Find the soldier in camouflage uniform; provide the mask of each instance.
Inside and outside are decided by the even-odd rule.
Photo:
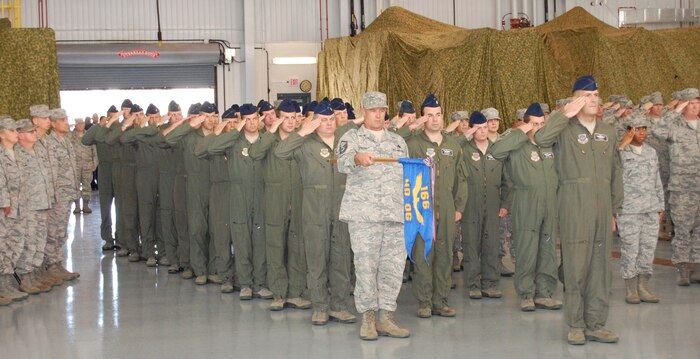
[[[277,108],[277,119],[267,132],[262,134],[259,141],[252,144],[249,150],[250,157],[254,160],[262,160],[264,169],[266,255],[268,283],[274,296],[270,309],[274,311],[281,310],[286,306],[296,308],[307,309],[311,307],[311,302],[301,297],[306,285],[306,259],[301,227],[302,185],[298,166],[294,160],[282,160],[273,154],[279,142],[287,138],[295,130],[296,108],[290,100],[284,100]]]
[[[655,136],[651,135],[653,128],[660,122],[663,117],[665,109],[661,92],[654,92],[647,97],[648,105],[644,108],[648,108],[646,118],[650,121],[650,125],[645,143],[653,148],[656,152],[658,158],[659,168],[659,172],[664,190],[664,220],[660,229],[660,237],[666,240],[670,240],[671,228],[672,228],[671,221],[670,205],[669,201],[670,191],[668,191],[668,184],[670,173],[670,157],[668,144]]]
[[[65,256],[65,245],[68,237],[67,230],[71,203],[79,197],[78,185],[76,181],[78,174],[76,167],[76,157],[69,136],[69,126],[65,109],[53,109],[50,116],[52,131],[47,137],[46,142],[48,146],[50,163],[53,169],[54,176],[55,202],[48,213],[47,225],[48,231],[47,241],[45,249],[45,264],[53,276],[66,280],[72,280],[79,277],[80,273],[67,271],[63,263]]]
[[[348,310],[351,283],[352,257],[347,224],[338,220],[339,210],[345,187],[346,175],[338,172],[335,165],[329,161],[337,141],[343,134],[340,129],[336,130],[336,124],[329,100],[323,100],[314,107],[313,118],[305,123],[299,131],[290,133],[289,137],[279,142],[274,154],[284,160],[295,160],[300,170],[303,185],[302,228],[308,269],[307,282],[313,307],[313,311],[311,320],[313,325],[326,325],[329,318],[342,323],[354,323],[356,319]]]
[[[74,131],[70,132],[70,140],[76,156],[76,170],[78,174],[76,181],[80,188],[80,194],[83,202],[82,211],[87,214],[92,213],[92,209],[89,206],[91,191],[90,183],[92,182],[92,175],[98,165],[98,159],[96,146],[92,145],[84,145],[81,141],[85,134],[85,122],[81,119],[77,119],[75,125]],[[75,205],[74,214],[79,214],[81,211],[79,200],[75,200]]]
[[[355,272],[357,277],[354,293],[356,310],[363,315],[360,338],[364,340],[376,340],[378,335],[405,338],[411,335],[409,331],[398,326],[392,317],[397,306],[396,302],[401,286],[406,253],[403,237],[403,187],[402,166],[398,163],[377,163],[374,158],[408,158],[408,149],[404,140],[398,135],[383,128],[385,114],[388,108],[385,94],[380,92],[368,92],[363,95],[362,101],[364,124],[358,130],[351,129],[342,136],[338,143],[338,171],[347,174],[347,183],[340,209],[340,220],[348,223],[351,245],[354,255]],[[380,318],[375,318],[378,310]]]
[[[614,217],[622,209],[623,189],[616,134],[614,128],[596,120],[600,108],[597,84],[592,76],[585,76],[576,80],[573,87],[574,100],[565,106],[563,112],[554,112],[549,116],[545,125],[534,136],[535,144],[544,147],[554,147],[554,155],[559,181],[558,197],[559,209],[559,226],[561,233],[562,264],[564,276],[564,312],[569,331],[567,338],[568,344],[581,345],[589,340],[615,344],[620,338],[611,330],[606,328],[612,279],[611,252]]]
[[[421,112],[426,129],[417,133],[407,140],[410,158],[421,158],[430,157],[434,162],[436,176],[433,186],[433,208],[436,224],[436,232],[433,248],[425,260],[424,255],[424,240],[419,236],[416,240],[412,257],[416,260],[413,281],[414,294],[419,303],[418,318],[429,318],[434,314],[446,317],[456,317],[456,310],[448,305],[448,297],[451,285],[452,260],[455,223],[461,219],[467,200],[467,169],[462,156],[462,150],[457,140],[451,136],[445,136],[441,133],[444,126],[441,106],[435,96],[431,94],[423,101]]]
[[[97,174],[98,178],[99,190],[98,194],[101,218],[100,227],[101,238],[105,242],[102,249],[107,251],[115,249],[114,237],[112,230],[112,203],[116,196],[116,185],[114,180],[115,162],[119,160],[120,154],[118,150],[104,142],[104,136],[107,132],[106,126],[107,118],[103,117],[100,123],[93,125],[85,133],[80,140],[83,145],[96,147],[96,151],[100,167]],[[111,106],[107,112],[108,118],[118,113],[116,106]],[[98,133],[102,133],[102,139],[98,140]],[[115,206],[118,212],[119,208],[115,202]]]
[[[21,182],[18,201],[20,207],[18,211],[18,220],[24,228],[24,247],[15,265],[15,270],[20,280],[20,290],[29,294],[36,294],[50,290],[50,286],[45,285],[34,273],[44,265],[44,252],[47,236],[47,212],[51,205],[51,190],[52,186],[49,168],[41,163],[42,159],[35,150],[38,139],[36,133],[36,127],[29,119],[18,120],[18,144],[14,148],[15,159],[19,169]]]
[[[672,262],[677,266],[678,272],[677,284],[681,286],[690,286],[690,266],[693,265],[693,276],[692,281],[700,283],[700,177],[700,128],[698,128],[698,115],[700,111],[700,92],[694,88],[684,89],[680,94],[681,100],[675,110],[669,112],[652,130],[653,135],[668,144],[671,156],[669,184],[671,213],[674,221],[675,233],[672,244],[673,248]]]
[[[8,117],[1,117],[0,122],[0,169],[0,206],[3,210],[0,216],[0,242],[3,246],[0,250],[0,305],[6,305],[13,301],[25,299],[28,295],[17,290],[14,277],[15,265],[23,250],[25,239],[24,235],[25,227],[19,215],[19,203],[21,179],[20,174],[20,169],[16,161],[15,149],[18,139],[17,129],[18,125],[16,121]]]
[[[641,301],[655,303],[660,300],[646,287],[652,274],[654,255],[658,238],[658,228],[663,215],[663,187],[660,180],[658,161],[655,151],[652,147],[644,143],[647,135],[647,129],[651,124],[641,112],[632,115],[627,123],[628,129],[620,142],[619,147],[623,171],[624,199],[623,208],[617,219],[621,243],[621,273],[626,285],[626,292],[625,299],[627,303],[637,304]]]

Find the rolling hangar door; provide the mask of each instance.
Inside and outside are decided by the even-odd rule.
[[[220,59],[220,47],[216,44],[167,43],[160,46],[154,43],[112,43],[108,44],[57,44],[60,86],[61,91],[72,90],[136,89],[193,88],[216,88],[216,67]]]

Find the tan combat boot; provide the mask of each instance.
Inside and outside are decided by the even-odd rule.
[[[376,327],[376,312],[373,310],[369,310],[363,313],[362,321],[360,331],[360,339],[365,340],[372,341],[378,339],[378,335]]]
[[[19,289],[23,292],[34,295],[38,294],[41,292],[39,288],[35,287],[31,282],[30,273],[27,273],[19,275],[20,279],[20,284]]]
[[[73,214],[80,214],[81,212],[79,200],[74,200],[75,208],[73,212]]]
[[[641,302],[654,303],[659,303],[659,298],[654,293],[649,290],[648,285],[651,275],[650,273],[639,274],[638,292]]]
[[[273,311],[280,311],[284,309],[285,303],[285,299],[281,298],[274,298],[270,306],[270,310]]]
[[[539,297],[534,299],[534,303],[536,307],[536,308],[550,310],[557,310],[561,309],[563,305],[562,301],[549,297]]]
[[[570,327],[569,331],[567,335],[567,342],[572,345],[582,345],[586,343],[586,338],[584,332],[585,331],[581,328]]]
[[[290,298],[286,299],[286,301],[285,305],[292,308],[301,309],[307,309],[311,308],[312,304],[310,301],[300,297],[296,297],[298,298]]]
[[[619,337],[616,333],[611,330],[604,327],[595,330],[591,330],[587,329],[584,331],[585,337],[588,340],[595,341],[603,343],[615,343],[619,341]]]
[[[356,321],[356,317],[352,314],[346,310],[335,311],[331,310],[330,310],[328,314],[329,314],[329,319],[337,322],[342,323],[348,324],[357,322]]]
[[[322,325],[326,325],[329,319],[328,311],[326,310],[320,310],[314,309],[311,319],[313,325],[317,325],[318,326]]]
[[[15,301],[20,301],[26,299],[29,294],[19,291],[17,287],[17,282],[12,274],[2,276],[0,279],[0,284],[10,298]]]
[[[393,316],[393,312],[384,310],[379,310],[379,319],[376,323],[376,330],[377,334],[383,336],[387,336],[395,338],[407,338],[410,336],[410,332],[408,329],[400,327],[395,321]]]
[[[0,293],[0,306],[6,306],[13,302],[13,300],[12,299],[8,297],[3,297]]]
[[[80,277],[80,274],[77,272],[70,272],[64,267],[62,263],[55,263],[49,266],[49,270],[52,275],[68,281],[73,280]]]
[[[45,267],[41,267],[39,271],[40,276],[40,280],[52,286],[59,286],[63,284],[64,280],[60,277],[54,274],[46,268]]]
[[[640,304],[640,297],[638,293],[638,281],[637,276],[629,279],[625,279],[626,292],[625,299],[626,303],[631,304]]]
[[[695,284],[700,283],[700,264],[696,263],[692,263],[692,270],[690,273],[690,282]]]
[[[92,209],[89,206],[89,199],[83,199],[83,207],[82,209],[83,213],[89,214],[92,213]]]
[[[18,301],[22,299],[26,298],[27,295],[24,293],[18,294],[20,293],[15,293],[6,283],[6,277],[4,274],[0,280],[0,298],[9,298],[11,302],[12,301]]]
[[[680,286],[689,286],[690,284],[689,273],[688,263],[678,263],[677,266],[677,270],[678,274],[677,279],[677,285]]]
[[[29,274],[29,275],[32,285],[40,290],[40,292],[48,292],[52,289],[51,285],[41,281],[38,276],[38,269]]]

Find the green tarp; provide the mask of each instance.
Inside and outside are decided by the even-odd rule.
[[[385,11],[359,36],[328,39],[319,55],[317,97],[341,97],[359,107],[362,94],[366,91],[381,91],[387,93],[391,115],[395,114],[398,100],[408,99],[419,105],[429,91],[435,93],[441,101],[446,114],[459,110],[471,111],[493,106],[500,110],[504,128],[513,122],[516,110],[536,101],[554,104],[557,99],[570,96],[572,83],[579,76],[593,74],[596,78],[604,98],[611,94],[626,94],[636,103],[641,97],[655,91],[661,91],[668,102],[670,92],[687,87],[698,87],[700,83],[700,27],[650,31],[642,28],[617,29],[602,22],[578,7],[543,25],[527,29],[502,31],[491,29],[466,29],[438,22],[410,12],[400,7],[391,7]]]

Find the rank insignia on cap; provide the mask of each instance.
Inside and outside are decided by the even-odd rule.
[[[588,136],[585,134],[579,134],[578,137],[578,142],[581,144],[586,144],[588,141]]]
[[[441,149],[441,153],[442,155],[453,156],[453,151],[450,149]]]
[[[338,143],[338,147],[336,150],[336,155],[342,155],[347,149],[348,145],[347,141],[340,141],[339,145]]]
[[[428,148],[426,151],[426,155],[432,158],[433,157],[435,156],[435,152],[434,148]]]
[[[595,141],[606,142],[608,141],[607,135],[605,134],[595,133],[594,136]]]
[[[320,157],[321,155],[324,159],[325,158],[329,157],[330,153],[330,151],[326,148],[322,148],[320,151]]]
[[[539,152],[533,151],[531,153],[531,160],[535,162],[539,161],[540,159],[540,157],[538,153]]]
[[[248,148],[243,148],[241,152],[242,155],[247,157],[248,156],[249,156]]]
[[[481,154],[477,152],[473,152],[471,158],[474,161],[479,161],[481,157],[480,155]]]
[[[495,160],[495,159],[491,154],[487,154],[485,157],[485,159],[491,161]]]
[[[544,159],[553,159],[554,157],[554,155],[555,154],[546,152],[542,154]]]

